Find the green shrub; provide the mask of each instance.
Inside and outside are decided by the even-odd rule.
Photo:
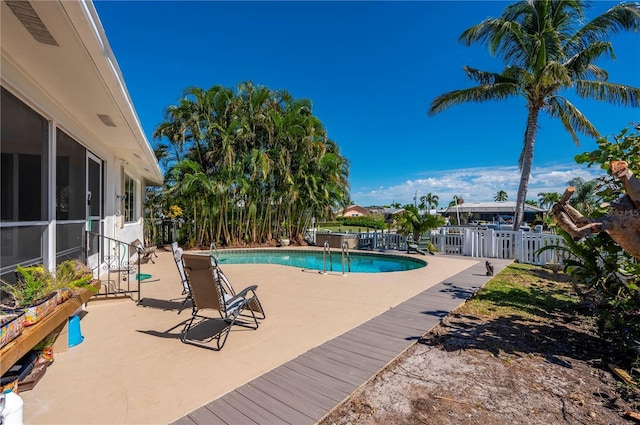
[[[352,226],[356,226],[368,228],[379,229],[386,229],[386,224],[383,219],[378,217],[368,216],[355,216],[353,217],[337,217],[338,225]]]

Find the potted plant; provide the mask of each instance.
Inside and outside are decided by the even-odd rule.
[[[290,239],[286,237],[281,237],[280,240],[280,245],[283,246],[289,246],[290,244]]]
[[[81,288],[88,288],[94,291],[96,290],[93,286],[89,285],[93,278],[93,274],[90,268],[78,261],[70,260],[66,260],[57,266],[54,278],[50,281],[49,288],[51,292],[57,292],[57,303],[60,304],[64,302],[72,296],[76,289]]]
[[[56,276],[42,265],[25,267],[18,266],[16,270],[17,280],[16,284],[10,284],[4,281],[0,282],[0,289],[9,295],[9,303],[3,305],[3,310],[15,311],[25,311],[24,325],[29,326],[36,323],[54,310],[58,304],[67,300],[77,288],[84,287],[96,289],[87,284],[92,280],[92,274],[90,270],[80,263],[68,260],[58,265]]]
[[[10,284],[4,281],[0,283],[0,289],[8,294],[10,298],[9,310],[17,311],[23,310],[25,314],[24,326],[28,326],[33,325],[54,310],[57,304],[56,293],[51,291],[51,286],[54,278],[50,271],[42,266],[34,266],[26,267],[18,266],[16,270],[17,280],[16,284]]]
[[[289,246],[290,244],[290,240],[288,236],[280,236],[279,241],[281,246]],[[285,220],[281,224],[281,230],[283,233],[288,231],[288,224]]]

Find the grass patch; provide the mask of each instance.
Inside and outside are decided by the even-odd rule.
[[[553,321],[561,312],[577,308],[581,305],[581,299],[575,291],[569,277],[562,274],[555,273],[538,266],[514,263],[503,270],[492,279],[471,299],[457,310],[456,313],[487,318],[495,318],[511,316],[520,316],[526,319],[548,322]]]

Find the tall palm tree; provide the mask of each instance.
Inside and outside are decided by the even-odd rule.
[[[464,200],[461,195],[453,195],[453,200],[449,202],[449,206],[455,206],[464,203]]]
[[[439,198],[440,197],[429,192],[428,194],[421,197],[420,198],[421,204],[421,208],[427,208],[427,214],[431,214],[430,213],[432,206],[437,209]]]
[[[498,202],[507,201],[508,197],[507,193],[503,190],[499,190],[494,198],[494,200]]]
[[[618,105],[640,107],[640,89],[607,81],[608,73],[594,63],[602,57],[615,58],[610,36],[623,30],[637,31],[640,26],[640,3],[621,3],[585,24],[586,2],[579,0],[522,0],[506,7],[500,17],[487,19],[463,32],[459,39],[468,46],[475,42],[487,43],[490,54],[501,56],[506,66],[502,73],[486,72],[466,66],[464,70],[477,86],[449,92],[437,97],[430,106],[429,115],[441,112],[451,106],[468,102],[480,102],[502,100],[513,97],[525,98],[528,111],[522,151],[520,158],[521,177],[517,197],[514,228],[518,228],[522,221],[532,163],[539,113],[544,112],[558,119],[577,145],[579,141],[576,132],[595,138],[600,136],[593,124],[562,94],[573,87],[578,97],[603,101]]]

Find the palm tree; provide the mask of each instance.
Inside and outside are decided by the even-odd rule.
[[[575,192],[570,200],[571,205],[585,215],[590,215],[598,208],[598,199],[595,193],[597,192],[598,180],[592,180],[586,181],[580,177],[577,177],[570,180],[567,184],[575,188]]]
[[[453,200],[449,202],[449,206],[455,206],[464,203],[464,200],[461,195],[454,195],[453,198]]]
[[[494,200],[498,202],[507,201],[508,197],[507,193],[503,190],[499,190],[494,198]]]
[[[418,209],[413,205],[407,205],[404,207],[405,211],[400,216],[397,221],[397,225],[399,229],[399,233],[406,236],[411,234],[414,241],[418,241],[424,233],[430,230],[435,229],[445,224],[445,219],[440,215],[430,215],[428,214],[420,215]]]
[[[426,206],[427,211],[427,215],[428,213],[429,215],[432,208],[432,206],[437,209],[439,198],[440,197],[429,192],[428,194],[421,197],[420,198],[420,202],[421,202],[420,206],[421,208],[425,208]]]
[[[453,200],[449,203],[449,207],[456,206],[456,207],[463,203],[464,203],[464,199],[461,196],[457,195],[453,195]],[[456,211],[457,225],[460,225],[460,221],[459,208],[456,208]]]
[[[522,0],[506,7],[500,17],[487,19],[463,32],[459,39],[468,46],[475,42],[487,43],[491,55],[498,55],[504,60],[506,67],[501,73],[487,72],[465,66],[464,71],[478,86],[449,92],[437,97],[430,106],[429,115],[441,112],[451,106],[468,102],[481,102],[503,100],[513,97],[525,98],[528,111],[522,151],[520,158],[521,177],[517,197],[514,228],[518,228],[522,221],[532,163],[539,113],[546,112],[550,117],[559,119],[576,144],[580,143],[576,131],[596,139],[600,135],[593,125],[562,93],[574,87],[578,97],[603,101],[618,105],[640,107],[640,89],[607,81],[608,73],[594,63],[603,56],[614,58],[612,44],[608,41],[612,35],[623,30],[637,31],[640,26],[640,3],[625,3],[614,6],[603,14],[586,23],[584,13],[587,6],[584,1]]]
[[[560,201],[561,197],[560,193],[554,192],[540,192],[538,194],[540,207],[544,208],[548,210],[556,203]]]

